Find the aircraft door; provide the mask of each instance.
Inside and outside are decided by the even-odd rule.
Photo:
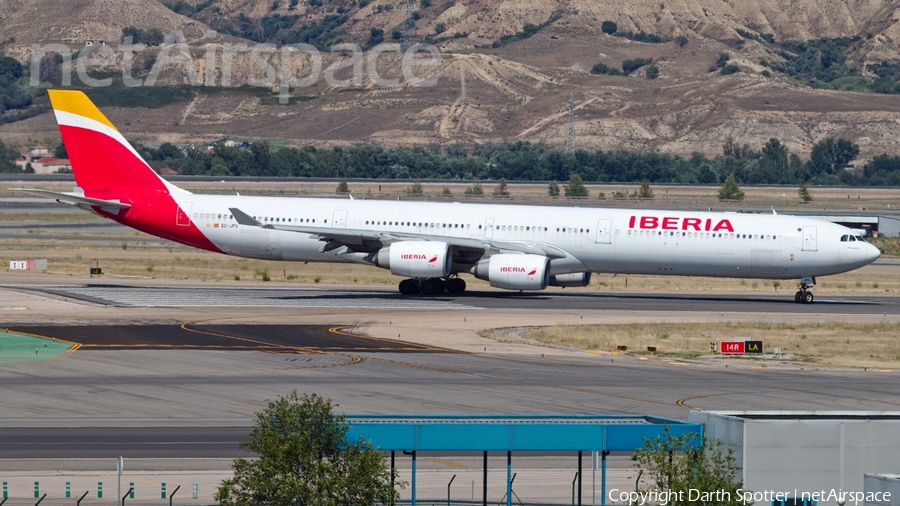
[[[176,226],[190,226],[190,217],[192,206],[192,202],[184,202],[177,205],[176,217],[175,218]]]
[[[611,244],[611,238],[612,234],[611,230],[612,226],[612,219],[599,219],[598,221],[596,239],[596,243],[601,244]]]
[[[493,235],[494,223],[494,218],[487,218],[485,223],[484,238],[487,239],[492,239]]]
[[[339,210],[334,210],[333,217],[333,228],[346,228],[346,223],[348,214],[348,210]]]
[[[817,251],[817,227],[813,226],[807,226],[803,227],[802,234],[802,251]]]

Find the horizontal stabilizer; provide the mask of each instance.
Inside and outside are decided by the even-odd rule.
[[[60,202],[78,205],[98,206],[104,208],[127,209],[131,207],[131,204],[123,203],[116,200],[107,200],[85,197],[83,193],[63,192],[56,192],[38,189],[16,188],[12,188],[9,190],[23,192],[43,197],[48,197],[53,198]]]

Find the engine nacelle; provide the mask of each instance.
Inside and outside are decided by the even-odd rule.
[[[445,277],[449,275],[452,263],[452,257],[449,243],[430,241],[404,241],[395,243],[378,251],[375,257],[375,265],[385,268],[389,268],[392,274],[401,276],[426,278],[433,277]]]
[[[588,286],[590,283],[592,273],[587,272],[585,273],[574,273],[555,275],[550,277],[549,286],[565,287],[581,287]]]
[[[549,284],[549,259],[545,256],[526,254],[497,254],[476,264],[472,272],[477,278],[489,281],[490,285],[494,287],[513,290],[544,290]]]

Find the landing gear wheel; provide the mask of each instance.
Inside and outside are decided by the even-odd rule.
[[[407,279],[400,282],[398,287],[401,294],[406,295],[413,295],[419,292],[419,286],[415,279]]]
[[[807,291],[804,295],[803,302],[807,304],[809,304],[813,303],[814,299],[812,292]]]
[[[795,293],[795,303],[803,303],[804,301],[803,292],[799,291]]]
[[[421,292],[425,295],[431,296],[432,295],[437,295],[443,292],[445,288],[443,280],[439,278],[427,278],[422,284],[421,288]]]
[[[464,292],[466,288],[466,283],[463,279],[459,278],[451,278],[447,280],[447,291],[452,294],[455,294]]]

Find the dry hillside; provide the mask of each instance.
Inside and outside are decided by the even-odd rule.
[[[423,72],[438,79],[438,86],[379,88],[366,81],[360,86],[330,87],[322,80],[307,88],[292,89],[292,103],[285,106],[255,92],[195,93],[193,100],[139,113],[113,108],[107,112],[126,134],[148,141],[204,142],[224,136],[317,145],[377,141],[387,144],[464,143],[511,140],[539,141],[562,147],[566,141],[568,96],[574,97],[577,148],[651,150],[688,155],[695,150],[714,155],[728,136],[756,147],[775,136],[805,157],[813,143],[830,136],[842,136],[860,144],[862,159],[883,152],[900,155],[900,95],[815,90],[781,75],[761,76],[760,58],[777,58],[777,47],[744,38],[737,31],[772,35],[778,41],[847,36],[862,37],[850,54],[850,63],[859,66],[881,61],[900,62],[899,3],[873,0],[635,0],[628,2],[605,0],[471,0],[467,2],[410,0],[420,17],[413,27],[417,37],[438,37],[442,63]],[[30,43],[64,42],[76,47],[86,38],[117,40],[124,26],[182,30],[197,49],[194,53],[201,78],[221,83],[220,61],[205,62],[201,39],[210,27],[222,28],[242,16],[252,21],[276,15],[297,17],[295,26],[307,25],[337,14],[349,17],[338,32],[343,40],[365,44],[372,28],[384,29],[388,42],[394,30],[405,30],[406,0],[298,2],[292,9],[289,0],[218,0],[190,17],[177,14],[156,0],[0,0],[0,38],[16,37],[4,51],[26,60]],[[43,115],[0,127],[0,139],[24,142],[54,134],[52,117]],[[599,61],[615,68],[628,58],[652,58],[660,71],[658,80],[646,80],[643,69],[627,77],[591,75],[590,68]],[[640,43],[602,33],[599,26],[606,19],[616,21],[620,30],[643,31],[665,37],[688,36],[687,45]],[[235,58],[233,83],[240,84],[262,73],[247,54]],[[728,52],[742,71],[727,77],[707,70],[721,52]],[[532,37],[495,48],[488,47],[503,36],[514,34],[526,24],[546,25]],[[386,77],[399,76],[399,57],[389,54],[379,59],[379,72]],[[160,82],[171,84],[186,82],[184,69],[168,68]],[[326,55],[325,67],[340,56]]]

